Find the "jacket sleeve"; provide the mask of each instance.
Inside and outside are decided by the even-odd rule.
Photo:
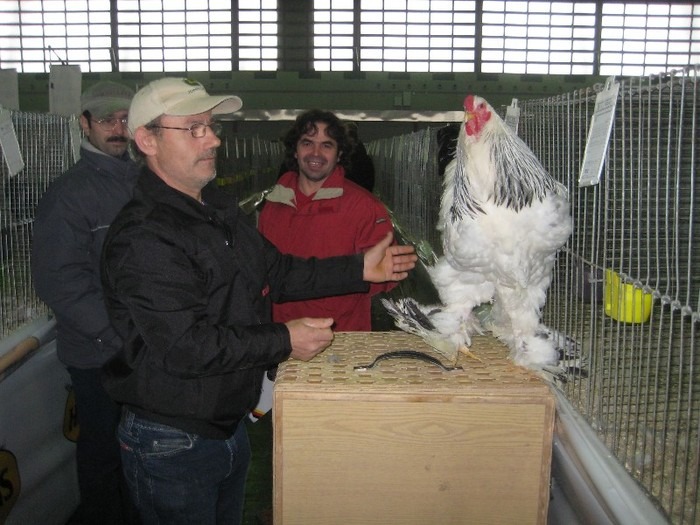
[[[353,293],[366,293],[371,285],[363,280],[364,262],[362,254],[322,258],[311,257],[307,259],[280,253],[275,246],[261,235],[264,245],[265,257],[270,285],[270,292],[273,302],[280,302],[309,299]]]
[[[365,213],[361,214],[361,218],[358,222],[358,229],[356,239],[356,251],[363,253],[383,239],[388,233],[393,231],[393,225],[389,214],[386,208],[381,202],[373,200],[367,201],[369,208]],[[370,295],[375,295],[381,292],[386,292],[396,287],[398,283],[392,281],[383,283],[371,283],[369,291]]]
[[[99,272],[99,253],[93,253],[93,233],[85,216],[86,211],[81,208],[80,197],[57,191],[46,195],[39,205],[33,228],[32,258],[31,262],[33,282],[37,294],[53,311],[60,323],[68,326],[72,330],[95,340],[96,344],[104,344],[114,348],[120,343],[111,325],[104,301]]]
[[[231,324],[211,311],[205,272],[188,258],[174,241],[144,228],[126,228],[107,240],[103,254],[103,266],[102,275],[107,297],[107,304],[114,324],[125,341],[125,358],[132,367],[145,355],[139,349],[147,346],[149,363],[175,377],[188,378],[218,375],[229,372],[263,366],[268,367],[285,360],[292,350],[287,328],[282,324],[267,323]],[[250,308],[250,305],[241,305],[241,297],[230,297],[234,307]]]

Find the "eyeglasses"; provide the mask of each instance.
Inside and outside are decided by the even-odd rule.
[[[120,124],[126,127],[128,120],[127,118],[107,117],[108,118],[94,119],[90,119],[99,125],[102,129],[107,131],[115,128],[118,123],[122,123]]]
[[[182,127],[176,127],[155,125],[147,126],[150,129],[156,128],[163,129],[167,129],[189,131],[194,138],[203,138],[206,134],[206,128],[210,128],[215,136],[220,136],[222,129],[221,123],[215,121],[208,124],[197,122],[186,128]]]

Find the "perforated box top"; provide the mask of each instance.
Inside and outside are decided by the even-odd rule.
[[[542,379],[529,370],[514,364],[509,360],[507,348],[495,338],[483,336],[475,337],[470,348],[475,358],[460,354],[454,370],[446,370],[438,366],[446,361],[418,336],[398,331],[385,332],[337,332],[332,345],[309,362],[290,360],[280,364],[275,385],[275,392],[302,391],[333,393],[383,392],[413,394],[442,393],[480,395],[550,395],[549,389]],[[406,351],[419,353],[439,363],[403,356]],[[398,357],[382,357],[388,353],[399,353]]]

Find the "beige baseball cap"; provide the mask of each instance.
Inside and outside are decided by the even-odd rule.
[[[202,84],[195,80],[184,78],[165,77],[151,82],[138,91],[133,98],[129,111],[128,120],[128,127],[132,135],[138,127],[145,125],[162,115],[186,116],[199,114],[211,110],[214,115],[234,113],[242,107],[242,100],[234,95],[211,96],[207,93]]]

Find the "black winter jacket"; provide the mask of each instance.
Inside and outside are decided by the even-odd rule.
[[[102,272],[107,304],[114,325],[124,341],[124,348],[104,368],[105,387],[113,398],[146,418],[209,438],[228,439],[239,421],[257,404],[264,371],[289,357],[291,350],[289,333],[285,325],[271,323],[271,302],[366,291],[370,285],[362,280],[363,268],[362,256],[304,260],[281,254],[242,217],[235,199],[211,186],[203,190],[204,205],[170,187],[149,170],[144,170],[137,186],[134,199],[123,209],[110,228],[104,247]]]
[[[110,324],[104,301],[100,277],[100,260],[103,242],[110,224],[121,208],[131,199],[139,170],[126,154],[119,159],[98,151],[84,139],[79,161],[51,184],[39,203],[34,223],[31,265],[35,292],[53,311],[57,321],[57,355],[65,365],[78,368],[98,368],[117,351],[122,344]]]

